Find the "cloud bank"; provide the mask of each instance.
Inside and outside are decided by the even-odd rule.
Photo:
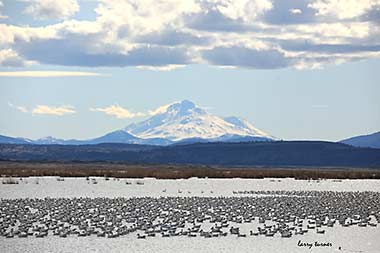
[[[0,71],[0,77],[43,77],[76,77],[97,76],[101,76],[103,75],[98,73],[92,72],[86,72],[66,71]],[[0,64],[1,62],[2,57],[1,54],[1,50],[0,52]],[[9,58],[5,59],[9,62],[11,60]],[[13,60],[17,62],[18,59]],[[9,63],[13,63],[13,61],[12,61]]]
[[[12,103],[8,102],[9,107],[13,108],[19,111],[24,113],[28,113],[29,112],[27,108],[24,106],[15,105]]]
[[[122,107],[118,105],[110,105],[110,106],[102,108],[90,108],[91,111],[97,112],[101,112],[111,116],[113,116],[119,119],[129,118],[142,117],[146,115],[144,114],[139,112],[135,113],[132,112],[127,109]]]
[[[0,24],[0,66],[12,67],[25,65],[29,62],[48,65],[99,67],[100,66],[117,67],[126,67],[131,66],[156,70],[169,70],[192,64],[206,64],[223,67],[262,69],[293,68],[301,69],[322,67],[326,64],[336,64],[380,57],[380,0],[307,0],[301,1],[285,0],[100,0],[95,8],[96,20],[76,20],[71,17],[80,9],[80,1],[69,0],[30,1],[25,12],[37,19],[63,20],[50,25],[38,26]]]
[[[30,0],[29,6],[24,10],[24,12],[31,15],[36,19],[44,20],[49,19],[66,19],[74,15],[79,9],[79,3],[75,0]]]
[[[33,114],[40,114],[47,115],[62,116],[68,114],[72,114],[76,113],[76,112],[73,106],[67,105],[55,107],[53,106],[42,105],[38,105],[30,112]]]
[[[106,107],[100,108],[102,107],[96,108],[90,108],[90,111],[97,112],[101,112],[107,115],[115,117],[119,119],[140,117],[151,116],[159,114],[166,112],[168,108],[168,107],[173,104],[165,104],[167,105],[160,106],[155,109],[151,110],[147,110],[149,111],[145,113],[143,112],[133,112],[130,110],[126,108],[122,107],[118,105],[111,105]]]
[[[14,105],[13,103],[8,102],[9,107],[10,107],[19,111],[23,113],[30,113],[34,115],[37,114],[44,115],[63,116],[68,114],[72,114],[76,113],[75,109],[73,106],[69,105],[58,106],[38,105],[31,109],[26,108],[28,107],[18,105]]]
[[[171,104],[167,104],[152,110],[148,110],[148,113],[138,112],[133,112],[130,110],[122,107],[118,105],[112,105],[105,107],[89,108],[90,111],[95,112],[100,112],[105,114],[111,116],[115,117],[119,119],[132,118],[140,117],[151,116],[166,112],[168,108]],[[38,105],[33,108],[29,109],[25,106],[20,105],[16,105],[8,101],[8,106],[19,111],[23,113],[40,114],[48,115],[61,116],[68,114],[72,114],[76,113],[75,107],[70,105],[57,106],[57,107],[53,106],[43,105]]]

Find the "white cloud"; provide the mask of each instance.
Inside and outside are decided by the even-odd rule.
[[[27,64],[27,62],[19,56],[17,52],[16,52],[12,49],[3,49],[5,50],[0,50],[0,66],[9,67],[21,67]]]
[[[0,23],[0,44],[3,48],[7,46],[9,47],[15,44],[15,42],[20,42],[29,43],[36,40],[42,40],[53,39],[57,37],[57,30],[61,29],[62,24],[48,26],[38,27],[30,27],[10,25]]]
[[[267,0],[213,0],[217,5],[217,9],[223,14],[227,17],[235,20],[240,19],[248,23],[255,21],[256,18],[273,7],[271,1]]]
[[[331,0],[283,1],[253,0],[99,0],[95,12],[97,16],[94,20],[80,20],[67,19],[56,24],[36,27],[0,24],[0,65],[10,67],[21,66],[30,63],[64,66],[79,66],[94,67],[98,66],[121,67],[131,66],[156,71],[167,71],[192,64],[209,64],[216,67],[245,68],[309,68],[322,67],[327,64],[336,64],[370,58],[379,58],[380,32],[377,12],[380,0],[347,1]],[[85,74],[26,73],[2,72],[0,76],[45,76],[98,75],[95,73]],[[45,2],[32,0],[31,5]],[[279,60],[271,63],[272,58]],[[318,51],[318,46],[324,50]],[[246,53],[254,57],[247,57]]]
[[[355,0],[317,0],[309,4],[309,7],[314,9],[317,11],[317,15],[322,16],[330,16],[337,17],[341,19],[353,18],[361,15],[375,6],[380,6],[380,0],[359,0],[361,1]]]
[[[58,106],[58,107],[43,105],[38,105],[34,108],[30,110],[28,110],[25,106],[15,105],[12,103],[8,102],[8,105],[12,108],[19,110],[19,111],[24,113],[41,114],[47,115],[62,116],[68,114],[72,114],[76,113],[75,108],[72,106],[68,105]]]
[[[134,113],[118,105],[110,105],[110,106],[103,108],[90,108],[91,111],[98,112],[102,112],[108,115],[114,116],[117,118],[121,119],[126,118],[130,118],[141,117],[145,116],[145,114],[140,112]]]
[[[79,9],[79,3],[75,0],[29,0],[29,6],[23,11],[26,13],[32,15],[36,19],[66,19],[74,15]]]
[[[12,108],[16,109],[24,113],[28,113],[29,112],[27,108],[25,106],[21,106],[15,105],[9,102],[8,101],[8,105]]]
[[[195,0],[188,0],[184,1],[180,0],[107,0],[101,0],[101,4],[96,8],[96,12],[99,16],[99,21],[107,24],[109,29],[121,27],[121,25],[125,25],[129,33],[136,34],[141,34],[161,30],[170,27],[177,27],[181,26],[182,18],[185,15],[200,12],[201,8],[199,2]]]
[[[183,68],[187,65],[167,64],[169,65],[159,66],[136,66],[137,68],[146,70],[157,71],[170,71],[182,68]]]
[[[78,77],[97,76],[102,76],[103,74],[92,72],[86,72],[66,71],[11,71],[7,72],[0,72],[0,77]],[[0,62],[1,64],[1,59]]]
[[[296,9],[291,9],[288,11],[292,14],[301,14],[302,12],[302,10],[298,9],[294,8]]]
[[[76,112],[73,106],[67,105],[55,107],[53,106],[42,105],[38,105],[32,110],[32,114],[40,114],[49,115],[62,116],[68,114],[72,114],[76,113]]]
[[[167,111],[168,107],[172,105],[173,103],[165,105],[164,105],[157,108],[153,110],[149,110],[148,113],[148,114],[152,116],[155,115],[163,113]]]
[[[164,105],[157,108],[153,110],[150,110],[146,113],[140,112],[136,112],[136,113],[129,110],[118,105],[112,105],[102,108],[90,108],[90,111],[97,112],[101,112],[115,117],[120,119],[127,118],[132,118],[149,116],[153,116],[162,113],[166,112],[167,108],[172,105],[172,103],[170,104]]]

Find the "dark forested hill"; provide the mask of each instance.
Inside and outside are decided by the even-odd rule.
[[[0,145],[0,159],[7,160],[62,161],[118,161],[134,163],[177,164],[194,164],[236,166],[336,166],[359,167],[380,167],[380,149],[360,148],[338,143],[315,141],[281,141],[277,142],[257,142],[235,143],[203,143],[162,147],[157,146],[122,144],[81,145],[77,146],[59,145],[14,145],[6,144]]]
[[[364,147],[379,148],[380,150],[380,132],[378,132],[371,134],[367,135],[363,135],[354,137],[340,141],[342,143],[350,145],[357,147]]]

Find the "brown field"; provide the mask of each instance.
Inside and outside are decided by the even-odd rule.
[[[279,178],[290,177],[298,179],[317,179],[321,178],[340,179],[380,179],[380,169],[354,168],[299,168],[295,167],[289,168],[267,168],[263,167],[245,168],[227,168],[204,166],[197,166],[191,165],[187,166],[169,165],[135,165],[108,163],[59,163],[43,162],[39,163],[27,162],[0,162],[0,175],[4,177],[10,176],[17,177],[40,176],[80,177],[97,176],[106,177],[129,178],[135,178],[152,177],[160,179],[174,179],[196,177],[203,178],[207,177],[212,178],[263,178],[268,177]]]

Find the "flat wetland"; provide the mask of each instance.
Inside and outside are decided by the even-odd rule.
[[[0,243],[2,252],[132,252],[335,252],[380,252],[380,189],[379,170],[362,168],[357,169],[331,168],[224,168],[198,166],[150,165],[134,165],[99,163],[40,163],[0,162],[0,221]]]

